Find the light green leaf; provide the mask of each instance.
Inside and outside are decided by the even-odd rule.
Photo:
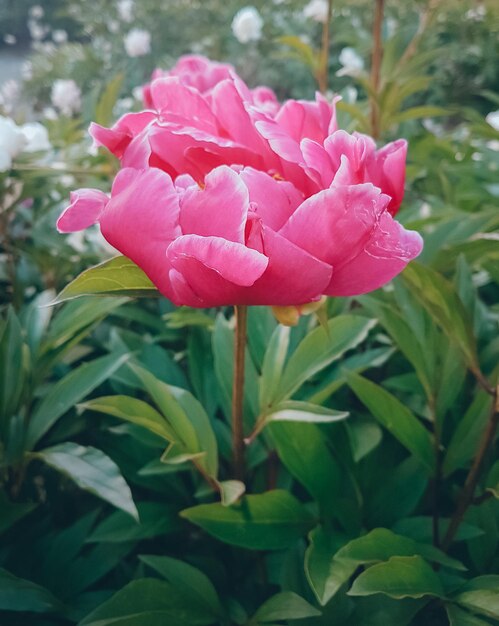
[[[288,591],[284,591],[268,599],[257,611],[250,621],[250,624],[264,624],[273,623],[277,621],[303,619],[322,615],[318,610],[294,592]]]
[[[377,420],[407,449],[421,462],[431,474],[434,469],[434,458],[432,442],[429,433],[409,409],[394,396],[378,385],[350,371],[347,375],[348,383],[354,392]]]
[[[56,304],[83,296],[103,296],[152,297],[160,295],[155,286],[141,269],[129,259],[123,256],[118,256],[106,261],[83,272],[60,292],[56,299],[50,304]]]
[[[144,427],[161,437],[170,442],[175,441],[175,434],[165,418],[157,411],[145,402],[141,400],[128,396],[120,395],[95,398],[77,406],[80,409],[98,412],[114,416],[127,421]]]
[[[274,329],[264,357],[260,382],[260,411],[264,413],[271,404],[272,399],[275,394],[280,382],[289,346],[290,332],[290,327],[279,325]]]
[[[36,407],[30,418],[26,439],[26,449],[31,450],[41,438],[54,424],[61,416],[83,399],[97,387],[109,378],[113,373],[119,369],[128,358],[127,354],[119,356],[112,354],[82,364],[52,386],[47,394]]]
[[[410,557],[392,557],[388,561],[371,566],[356,578],[348,594],[354,596],[363,596],[381,593],[396,599],[407,598],[420,598],[426,595],[444,597],[444,591],[440,580],[429,564],[419,556]]]
[[[62,609],[60,602],[46,589],[28,580],[16,577],[4,569],[0,568],[0,611],[14,611],[44,613],[56,612]]]
[[[421,105],[423,106],[412,107],[394,115],[391,119],[391,124],[396,124],[411,120],[425,118],[449,115],[450,111],[441,107],[426,105]]]
[[[314,523],[314,518],[300,502],[285,490],[274,490],[262,494],[245,496],[238,504],[227,507],[217,503],[194,506],[181,512],[181,516],[204,529],[208,533],[226,543],[256,550],[275,550],[287,548],[292,545],[309,530]]]
[[[375,325],[375,321],[364,317],[351,315],[341,315],[331,319],[328,323],[329,334],[321,327],[316,328],[303,339],[289,359],[283,373],[282,378],[275,395],[272,399],[272,404],[288,398],[306,381],[340,357],[347,351],[355,347],[365,339],[370,329]]]
[[[475,578],[468,582],[453,599],[457,603],[471,610],[492,618],[499,618],[499,575],[488,575]]]
[[[99,450],[90,446],[86,447],[70,442],[66,442],[38,452],[36,456],[55,469],[69,477],[81,488],[93,494],[138,519],[138,513],[132,498],[132,494],[119,469],[112,459]]]
[[[123,82],[124,76],[121,72],[111,80],[106,86],[96,106],[94,119],[96,123],[105,126],[110,126],[113,121],[113,110],[119,95]]]
[[[275,406],[270,413],[265,416],[265,422],[276,422],[280,421],[293,422],[318,423],[330,423],[345,420],[350,414],[345,411],[339,411],[315,404],[298,401],[284,401]]]
[[[485,621],[478,617],[467,612],[455,605],[447,604],[445,608],[450,622],[450,626],[490,626],[490,622]]]
[[[229,506],[235,503],[245,493],[246,487],[244,483],[240,481],[236,480],[227,480],[225,481],[217,482],[221,497],[221,501],[224,506]]]

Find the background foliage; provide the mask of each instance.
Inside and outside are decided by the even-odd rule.
[[[32,54],[32,73],[22,89],[37,113],[49,106],[53,80],[76,77],[84,95],[81,115],[45,120],[53,148],[48,153],[19,156],[10,172],[3,173],[0,218],[0,622],[7,626],[30,622],[33,626],[194,624],[419,625],[481,626],[499,623],[499,465],[495,435],[482,461],[477,487],[451,535],[448,527],[463,501],[463,488],[485,432],[497,422],[494,391],[499,373],[498,132],[483,117],[499,106],[495,3],[438,2],[411,56],[403,57],[428,4],[387,2],[382,81],[373,95],[368,76],[371,41],[372,2],[334,2],[329,87],[345,96],[340,108],[341,126],[371,132],[369,97],[379,104],[381,139],[403,136],[409,139],[408,185],[400,220],[423,233],[426,246],[420,259],[387,288],[357,299],[329,299],[321,327],[314,317],[303,317],[293,329],[279,326],[268,308],[250,309],[245,412],[248,439],[246,488],[232,478],[230,440],[233,332],[232,311],[176,309],[162,297],[129,298],[154,293],[140,272],[130,272],[119,297],[80,297],[54,307],[46,307],[79,272],[110,256],[98,233],[62,238],[53,227],[70,189],[82,186],[107,188],[117,163],[103,153],[90,151],[84,128],[92,118],[106,124],[137,103],[130,95],[156,65],[168,67],[178,55],[192,50],[233,62],[251,84],[270,83],[281,96],[313,96],[315,57],[321,26],[302,17],[300,2],[256,3],[264,19],[264,37],[243,47],[230,32],[230,21],[241,3],[216,1],[167,3],[151,0],[135,4],[134,25],[152,33],[152,54],[130,60],[123,51],[123,37],[132,25],[119,20],[115,2],[96,0],[89,12],[87,3],[46,2],[44,23],[69,30],[69,43],[53,45],[48,33]],[[5,0],[0,5],[0,31],[26,38],[26,4],[16,3],[16,14]],[[340,51],[353,46],[364,62],[365,71],[338,77]],[[101,274],[122,277],[120,259],[100,269]],[[86,291],[83,278],[61,295],[61,299]]]

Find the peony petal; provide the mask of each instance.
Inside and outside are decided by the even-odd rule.
[[[384,285],[400,273],[411,260],[418,256],[422,249],[423,243],[421,236],[417,232],[405,230],[402,225],[395,221],[387,211],[381,217],[369,241],[361,253],[340,267],[335,267],[335,272],[330,284],[325,292],[327,295],[342,296],[358,295],[369,292]]]
[[[127,168],[120,171],[113,185],[112,196],[101,216],[100,223],[103,235],[110,244],[141,267],[162,293],[168,297],[173,295],[168,275],[170,268],[166,258],[166,250],[172,240],[180,235],[178,195],[171,179],[167,174],[158,169],[136,170]]]
[[[73,232],[83,230],[96,223],[109,200],[108,196],[100,190],[94,189],[83,188],[70,193],[70,200],[71,204],[66,208],[60,216],[57,222],[57,229],[62,233]]]
[[[223,238],[233,242],[244,243],[244,232],[249,202],[248,189],[238,174],[225,165],[212,170],[206,177],[204,190],[194,185],[186,190],[181,199],[180,223],[183,235],[192,234],[201,235],[205,237],[214,236]]]
[[[121,117],[112,128],[107,128],[95,123],[91,123],[89,133],[93,138],[96,145],[105,147],[114,155],[118,158],[122,158],[123,154],[134,137],[138,135],[152,122],[156,119],[156,114],[151,111],[143,111],[135,113],[128,113]]]
[[[381,194],[379,189],[370,184],[334,187],[320,192],[309,198],[299,207],[280,231],[282,235],[335,268],[360,253],[366,245],[379,218],[389,201],[388,197]]]
[[[168,248],[167,255],[172,267],[181,274],[190,288],[199,299],[201,304],[192,306],[209,307],[242,303],[244,299],[245,287],[249,287],[264,273],[269,261],[264,255],[239,243],[228,241],[219,237],[204,237],[193,234],[178,237]]]
[[[387,210],[394,216],[402,203],[404,193],[407,147],[407,142],[404,140],[398,140],[388,144],[376,152],[372,159],[367,162],[367,168],[369,179],[385,193],[392,197]]]
[[[286,181],[279,181],[264,172],[259,171],[255,169],[247,167],[241,171],[240,176],[249,190],[249,200],[256,205],[255,210],[257,215],[262,219],[263,223],[276,231],[280,229],[303,200],[303,195],[290,183]]]
[[[318,299],[323,293],[331,278],[332,267],[267,227],[263,227],[264,254],[269,258],[268,268],[261,278],[251,287],[244,303],[251,304],[288,306],[286,305],[303,304]]]

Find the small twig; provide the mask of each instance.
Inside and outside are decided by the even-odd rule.
[[[235,314],[234,359],[233,380],[232,409],[232,447],[234,474],[236,479],[240,480],[244,480],[244,454],[245,448],[243,422],[244,375],[247,317],[247,307],[242,305],[234,306]]]
[[[473,501],[475,491],[485,456],[491,445],[494,439],[499,422],[499,385],[495,389],[488,423],[481,440],[478,449],[462,490],[455,512],[452,518],[442,544],[442,549],[447,550],[449,547],[461,523],[468,508]]]
[[[371,133],[374,139],[378,139],[380,134],[380,118],[379,99],[381,72],[381,66],[383,54],[382,31],[384,8],[384,0],[376,0],[373,27],[373,42],[371,72],[371,85],[373,93],[370,100]]]
[[[320,91],[324,94],[328,88],[329,60],[330,38],[330,25],[332,16],[333,4],[333,0],[328,0],[327,17],[323,25],[321,47],[319,65],[316,76]]]

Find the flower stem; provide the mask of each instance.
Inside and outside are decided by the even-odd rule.
[[[247,319],[247,306],[241,305],[234,306],[235,314],[234,361],[233,378],[232,413],[232,445],[234,474],[236,479],[240,480],[244,480],[244,448],[245,450],[243,423],[243,404],[244,382],[245,354]]]
[[[495,390],[488,423],[481,440],[474,460],[468,474],[455,511],[442,544],[442,549],[447,551],[461,523],[468,508],[472,502],[485,456],[494,440],[499,422],[499,385]]]
[[[328,0],[327,16],[323,26],[321,47],[319,61],[319,66],[317,70],[317,76],[316,76],[320,92],[324,94],[327,91],[328,85],[329,55],[330,41],[330,25],[332,16],[333,0]]]
[[[373,93],[371,97],[371,133],[374,139],[378,139],[380,135],[380,119],[379,98],[381,71],[381,64],[383,55],[382,32],[384,9],[384,0],[376,0],[373,27],[373,42],[371,72],[371,85]]]

